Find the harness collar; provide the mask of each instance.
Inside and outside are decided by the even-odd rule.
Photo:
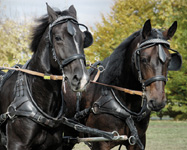
[[[52,127],[50,128],[58,127],[61,122],[62,122],[63,112],[63,96],[62,99],[62,104],[59,112],[57,116],[58,117],[53,117],[44,112],[36,103],[33,98],[28,86],[27,78],[25,73],[21,72],[19,72],[15,86],[15,97],[11,104],[9,106],[7,110],[8,117],[11,119],[13,119],[18,116],[22,116],[27,117],[39,124],[45,126]],[[22,68],[26,68],[29,62],[27,62],[27,64]]]

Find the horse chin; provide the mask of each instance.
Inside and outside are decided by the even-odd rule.
[[[89,83],[88,81],[86,84],[82,84],[75,86],[71,84],[71,87],[72,91],[77,92],[81,92],[85,91]]]
[[[147,109],[151,111],[159,112],[160,111],[164,108],[166,104],[164,102],[162,105],[158,106],[154,106],[154,107],[148,103],[147,105]]]

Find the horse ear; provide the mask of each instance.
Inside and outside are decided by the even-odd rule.
[[[47,7],[48,17],[49,15],[49,21],[50,23],[57,19],[58,17],[54,10],[47,4],[49,3],[46,3]]]
[[[142,35],[145,40],[151,33],[152,28],[151,25],[150,19],[146,21],[143,27]]]
[[[77,14],[76,10],[72,4],[69,8],[69,12],[75,17],[73,18],[78,18],[76,17],[77,15]]]
[[[163,32],[163,34],[166,38],[168,40],[172,38],[175,33],[177,29],[177,21],[175,21],[171,26],[170,28]]]

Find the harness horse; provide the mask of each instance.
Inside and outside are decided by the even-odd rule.
[[[172,38],[177,28],[177,22],[174,22],[170,28],[164,31],[152,28],[150,20],[147,20],[142,29],[134,33],[121,43],[108,58],[101,62],[96,62],[90,70],[91,77],[92,81],[98,71],[93,69],[99,65],[104,66],[104,69],[101,73],[97,81],[103,84],[90,84],[85,92],[80,93],[79,100],[81,96],[80,104],[76,102],[76,95],[69,90],[64,95],[64,99],[66,102],[66,116],[71,118],[73,117],[83,123],[90,127],[110,132],[115,131],[121,135],[127,135],[130,139],[127,141],[114,141],[92,142],[90,146],[92,150],[108,150],[118,145],[125,145],[128,150],[144,150],[146,143],[146,131],[148,127],[151,111],[160,111],[166,105],[166,97],[164,89],[167,81],[167,72],[171,70],[176,71],[181,68],[182,58],[180,54],[175,50],[171,49],[168,40]],[[141,97],[137,95],[133,95],[111,88],[111,86],[115,86],[122,87],[117,89],[125,88],[140,91],[143,93]],[[64,135],[76,137],[80,134],[67,127],[64,127]],[[65,145],[66,149],[72,149],[75,143],[70,142]],[[106,85],[112,85],[110,86],[104,86]]]
[[[62,11],[54,11],[47,3],[47,9],[48,15],[39,20],[40,24],[34,29],[31,47],[33,54],[32,58],[23,67],[16,65],[15,69],[29,70],[30,72],[44,75],[43,77],[20,71],[11,70],[3,76],[3,80],[1,80],[0,97],[0,120],[1,140],[1,144],[6,146],[7,150],[54,150],[60,147],[62,140],[62,130],[61,126],[64,105],[63,102],[62,90],[63,83],[68,82],[72,91],[83,91],[89,82],[89,75],[85,67],[85,58],[83,48],[90,46],[92,44],[93,40],[92,36],[85,25],[78,23],[76,15],[76,9],[71,5],[68,10]],[[82,32],[79,27],[80,26],[85,27],[86,31]],[[57,79],[55,75],[61,76],[60,80]]]

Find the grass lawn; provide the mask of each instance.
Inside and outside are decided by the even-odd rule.
[[[187,150],[187,121],[151,121],[149,125],[149,127],[147,131],[147,141],[146,150]],[[85,145],[82,143],[80,143],[75,146],[74,150],[89,150],[89,148]],[[111,150],[118,150],[118,147],[116,147]],[[124,146],[123,148],[122,146],[122,150],[125,150]]]
[[[147,144],[146,149],[149,150],[187,150],[187,122],[181,121],[151,121],[147,132]]]

